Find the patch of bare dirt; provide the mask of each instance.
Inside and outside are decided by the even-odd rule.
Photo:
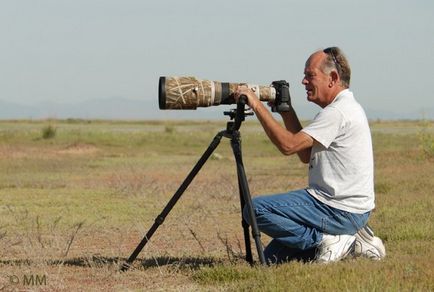
[[[63,154],[81,155],[88,154],[92,154],[98,151],[99,150],[96,146],[87,144],[78,143],[74,143],[74,144],[69,145],[65,148],[58,151],[58,153]]]
[[[13,158],[13,159],[17,158],[21,158],[26,156],[25,151],[21,149],[18,147],[14,147],[7,145],[0,145],[0,158]]]

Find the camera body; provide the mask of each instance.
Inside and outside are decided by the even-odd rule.
[[[289,84],[287,81],[283,80],[278,80],[280,81],[273,81],[272,84],[276,91],[276,98],[274,102],[272,104],[271,108],[273,112],[287,112],[291,110],[291,100],[289,90]]]

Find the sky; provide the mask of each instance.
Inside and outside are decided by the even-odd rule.
[[[71,103],[89,100],[121,97],[126,99],[155,101],[155,111],[158,111],[158,80],[160,76],[195,76],[202,79],[268,85],[274,80],[288,80],[294,107],[317,109],[317,105],[308,105],[304,88],[301,83],[305,61],[313,51],[331,46],[339,46],[345,53],[351,65],[352,73],[351,89],[362,106],[373,111],[401,114],[412,112],[422,117],[433,118],[434,98],[430,89],[434,81],[434,1],[422,0],[355,0],[304,1],[286,0],[249,1],[226,0],[212,1],[201,0],[167,1],[111,0],[0,0],[0,100],[25,105],[31,105],[48,101]],[[167,118],[177,117],[180,111],[161,114]]]

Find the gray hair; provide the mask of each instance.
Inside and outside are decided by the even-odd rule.
[[[346,88],[350,87],[351,70],[347,59],[340,48],[336,47],[329,47],[323,50],[323,51],[327,56],[321,66],[321,70],[326,74],[329,74],[332,70],[336,70],[340,77],[341,85]]]

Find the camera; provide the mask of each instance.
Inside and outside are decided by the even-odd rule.
[[[204,107],[217,106],[221,104],[235,104],[234,93],[237,88],[240,84],[245,84],[255,93],[259,100],[270,103],[273,111],[278,112],[289,111],[291,107],[289,89],[289,83],[284,80],[274,81],[270,86],[266,86],[243,83],[235,83],[205,80],[200,79],[193,77],[162,76],[159,80],[159,108],[163,110],[169,109],[180,110],[188,110],[197,109],[197,107]]]

